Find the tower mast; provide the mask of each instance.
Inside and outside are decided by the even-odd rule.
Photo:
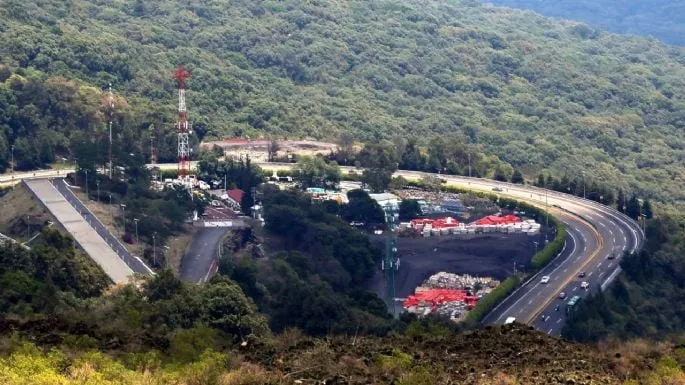
[[[109,128],[109,148],[108,152],[109,156],[108,167],[108,175],[111,180],[112,176],[112,130],[114,106],[114,101],[111,83],[110,82],[108,92],[109,116],[109,120],[108,124]]]
[[[178,146],[178,174],[179,178],[183,178],[189,174],[190,165],[189,160],[190,155],[189,140],[189,132],[190,134],[189,123],[187,117],[187,113],[185,97],[185,81],[190,77],[190,73],[181,66],[178,66],[176,72],[174,73],[174,77],[178,82],[178,119],[177,124]]]

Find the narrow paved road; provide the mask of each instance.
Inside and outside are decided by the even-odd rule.
[[[440,175],[449,184],[476,190],[493,192],[493,188],[497,187],[503,190],[497,194],[549,208],[551,213],[567,224],[568,236],[565,249],[554,261],[531,280],[511,295],[486,318],[486,323],[501,323],[508,317],[516,317],[517,321],[528,323],[550,334],[559,335],[565,321],[564,306],[566,302],[558,299],[560,293],[564,292],[568,296],[579,295],[584,297],[590,292],[595,291],[606,285],[618,274],[620,258],[611,260],[607,258],[616,252],[635,252],[641,248],[644,241],[644,234],[636,222],[612,208],[573,196],[529,186],[515,185],[485,179]],[[291,170],[294,164],[262,163],[260,167],[270,170]],[[394,175],[409,178],[420,178],[428,173],[405,171],[398,171]],[[538,279],[544,275],[550,275],[550,282],[542,285]],[[177,164],[159,164],[160,169],[175,169]],[[580,281],[587,281],[590,285],[589,290],[579,289]],[[36,178],[43,174],[52,176],[56,171],[38,171]],[[32,178],[31,172],[20,175],[15,175],[15,179],[21,177]],[[582,280],[577,277],[582,270],[587,276]],[[350,167],[341,167],[347,172],[355,169]],[[6,179],[0,177],[0,184]],[[555,310],[558,304],[561,310]]]
[[[220,242],[222,238],[231,228],[203,228],[198,231],[193,238],[187,252],[183,257],[180,269],[180,275],[181,279],[194,283],[202,283],[213,273],[209,270],[216,269],[217,251]]]

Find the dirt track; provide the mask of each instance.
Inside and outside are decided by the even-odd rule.
[[[530,236],[523,234],[510,234],[493,233],[473,235],[470,239],[463,236],[444,236],[425,238],[398,238],[397,247],[400,260],[400,268],[396,276],[396,297],[403,297],[414,293],[414,288],[431,275],[438,272],[443,271],[460,274],[468,274],[480,276],[490,276],[501,280],[512,274],[515,260],[519,269],[527,266],[535,250],[534,241],[538,241],[541,248],[544,243],[544,235]],[[385,284],[381,273],[376,278],[370,288],[382,298],[385,298]],[[383,249],[385,240],[384,236],[377,236],[372,239]]]

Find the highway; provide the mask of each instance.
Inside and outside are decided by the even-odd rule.
[[[518,322],[530,324],[551,335],[559,335],[566,319],[565,304],[570,297],[577,295],[584,297],[606,285],[618,274],[620,258],[609,260],[609,256],[617,252],[635,252],[640,249],[644,241],[644,234],[636,222],[612,208],[587,200],[566,194],[550,191],[531,186],[517,185],[485,179],[440,175],[450,185],[493,193],[549,208],[549,212],[567,225],[568,237],[563,252],[540,272],[505,300],[485,318],[484,323],[500,324],[509,317],[515,317]],[[15,179],[57,176],[55,170],[36,171],[35,176],[30,173],[15,174]],[[295,164],[287,163],[260,163],[261,168],[272,170],[291,170]],[[400,170],[395,175],[409,179],[418,179],[428,173]],[[176,168],[177,164],[157,164],[163,170]],[[352,167],[340,167],[345,172],[361,172]],[[588,290],[579,288],[582,281],[587,281],[590,285]],[[539,278],[546,275],[550,277],[549,283],[542,284]],[[558,298],[562,291],[567,295],[565,301]],[[579,272],[585,272],[585,279],[578,278]],[[0,177],[0,184],[7,179],[7,175]],[[494,187],[501,188],[502,192],[493,192]],[[196,167],[194,161],[190,167]]]
[[[616,252],[636,252],[644,243],[644,234],[636,222],[611,207],[570,195],[542,189],[533,186],[517,185],[485,179],[443,175],[439,175],[449,185],[488,192],[530,203],[540,207],[547,207],[550,213],[566,224],[568,235],[564,249],[553,261],[501,303],[483,321],[488,324],[501,324],[509,317],[515,317],[516,321],[532,325],[548,334],[559,336],[566,320],[565,305],[569,298],[575,295],[583,297],[605,285],[618,274],[620,257],[609,261],[608,257]],[[409,179],[419,179],[428,173],[400,170],[394,174]],[[262,168],[272,170],[292,169],[293,164],[259,164]],[[551,279],[547,284],[540,283],[540,277],[547,275]],[[587,281],[590,286],[588,290],[579,288],[582,281]],[[558,298],[562,291],[567,295],[565,301]],[[354,171],[353,167],[342,167],[344,172]],[[580,272],[585,272],[585,279],[577,278]],[[502,192],[495,192],[492,188],[500,188]]]

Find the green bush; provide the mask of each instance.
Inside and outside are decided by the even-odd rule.
[[[474,325],[481,321],[488,313],[518,287],[520,282],[520,278],[517,274],[508,278],[487,295],[480,300],[474,309],[471,310],[467,315],[465,322],[469,325]]]
[[[555,218],[550,216],[550,221],[555,222],[557,231],[555,238],[552,241],[532,257],[531,264],[535,270],[539,270],[548,264],[554,257],[560,253],[564,246],[567,234],[565,226],[562,222]]]

